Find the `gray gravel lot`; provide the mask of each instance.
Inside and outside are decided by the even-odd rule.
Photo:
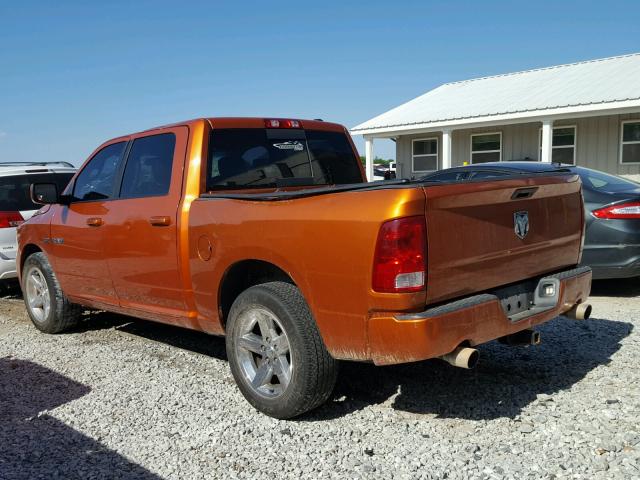
[[[640,281],[597,283],[594,288],[594,319],[580,322],[559,318],[541,328],[543,344],[537,347],[506,347],[495,342],[481,347],[481,364],[473,371],[458,370],[439,361],[381,368],[363,364],[343,364],[334,398],[326,406],[296,421],[277,421],[257,413],[246,403],[235,386],[226,361],[223,339],[110,314],[93,314],[73,333],[51,336],[38,333],[29,322],[17,289],[5,291],[0,300],[0,479],[45,478],[385,478],[497,478],[568,478],[621,479],[640,478],[640,375],[637,364],[640,353]]]

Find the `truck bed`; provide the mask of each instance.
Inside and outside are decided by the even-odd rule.
[[[383,191],[396,191],[401,195],[406,189],[422,189],[425,197],[425,213],[427,228],[427,292],[425,303],[430,304],[483,291],[578,264],[583,220],[579,176],[561,171],[547,174],[520,175],[504,179],[491,179],[469,182],[411,182],[403,181],[310,188],[297,188],[260,192],[212,192],[202,195],[202,199],[235,200],[257,204],[284,202],[291,206],[297,200],[329,195],[333,197],[328,203],[339,202],[343,204],[359,197],[338,194]],[[527,212],[529,230],[522,240],[515,233],[515,212]],[[309,223],[315,221],[310,216]]]
[[[213,258],[205,264],[192,254],[191,273],[198,310],[207,329],[222,333],[223,325],[209,320],[225,310],[210,293],[210,285],[221,281],[233,263],[249,258],[277,265],[299,286],[307,298],[329,351],[339,359],[367,359],[369,354],[366,327],[369,317],[377,312],[419,312],[426,307],[577,265],[581,246],[582,218],[580,183],[577,176],[561,172],[547,175],[528,175],[466,183],[390,182],[304,189],[294,188],[258,192],[252,191],[210,192],[202,195],[191,205],[190,230],[193,251],[196,240],[203,236],[212,236]],[[409,294],[380,293],[372,289],[372,265],[376,241],[381,224],[389,219],[420,215],[425,216],[427,229],[426,290]],[[514,212],[528,211],[531,227],[524,239],[519,239],[514,232]],[[511,198],[524,190],[534,192],[526,198]],[[552,222],[554,216],[563,220]]]

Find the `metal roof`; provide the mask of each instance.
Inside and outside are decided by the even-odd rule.
[[[640,107],[640,53],[625,55],[474,79],[444,84],[412,100],[352,128],[352,133],[373,133],[377,130],[395,128],[399,130],[408,129],[412,126],[445,125],[454,121],[458,124],[474,123],[478,118],[520,116],[524,113],[540,114],[568,112],[572,107],[582,107],[581,111],[602,109],[612,104],[631,103]]]

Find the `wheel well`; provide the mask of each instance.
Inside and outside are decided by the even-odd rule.
[[[39,248],[39,247],[33,244],[28,244],[22,249],[22,253],[20,259],[20,267],[21,271],[23,266],[26,260],[29,256],[35,253],[43,251]]]
[[[224,276],[219,289],[219,306],[220,318],[223,326],[226,326],[226,321],[232,305],[236,298],[244,291],[252,286],[272,281],[280,281],[295,284],[292,278],[284,271],[275,265],[268,262],[257,260],[246,260],[235,264],[229,268]]]

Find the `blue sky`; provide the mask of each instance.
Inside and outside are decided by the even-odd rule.
[[[175,121],[202,116],[270,116],[325,119],[352,126],[415,97],[444,82],[640,51],[640,10],[636,1],[578,2],[485,2],[356,2],[334,1],[313,2],[198,2],[115,2],[1,2],[0,7],[0,161],[43,160],[66,160],[79,165],[98,144],[111,137]],[[384,158],[395,155],[392,142],[377,143],[375,152]],[[357,147],[363,152],[363,142],[356,136]]]

